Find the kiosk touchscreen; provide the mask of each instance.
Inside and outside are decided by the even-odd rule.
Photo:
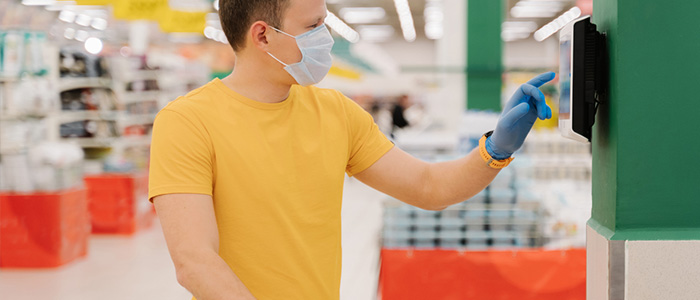
[[[563,136],[581,142],[590,142],[592,134],[592,127],[595,121],[595,115],[598,103],[604,102],[606,96],[607,74],[605,56],[605,36],[596,31],[596,26],[590,22],[590,16],[585,16],[574,21],[565,26],[560,33],[560,67],[559,128]]]

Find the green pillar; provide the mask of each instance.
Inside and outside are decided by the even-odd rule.
[[[698,128],[700,105],[696,89],[700,82],[700,37],[700,23],[695,21],[700,2],[680,0],[594,0],[593,22],[608,36],[610,71],[610,87],[609,102],[600,105],[593,132],[593,200],[592,215],[586,230],[587,254],[587,300],[696,299],[700,292],[700,285],[695,284],[700,275],[700,262],[696,259],[700,250],[700,160],[696,159],[700,151],[700,132]]]
[[[647,0],[594,0],[593,22],[598,25],[598,31],[607,32],[610,58],[610,95],[608,103],[600,105],[593,136],[593,203],[590,227],[609,240],[700,240],[700,129],[700,96],[697,91],[700,84],[700,24],[697,20],[697,13],[700,9],[700,1],[671,0],[667,1]]]
[[[503,0],[468,0],[467,7],[467,75],[467,109],[491,110],[496,111],[501,111],[500,99],[502,83],[502,52],[501,25],[503,17]]]

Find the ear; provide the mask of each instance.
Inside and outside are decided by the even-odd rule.
[[[269,27],[266,22],[262,21],[257,21],[252,24],[249,31],[249,35],[251,43],[257,48],[263,51],[268,51],[268,36],[270,32]]]

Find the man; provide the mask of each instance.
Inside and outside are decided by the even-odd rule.
[[[519,148],[537,117],[544,119],[552,115],[537,87],[553,78],[553,73],[541,75],[522,87],[506,107],[493,135],[482,139],[482,145],[467,156],[455,161],[432,164],[420,161],[397,148],[379,131],[368,113],[338,92],[309,86],[323,78],[330,67],[331,36],[323,23],[326,15],[325,0],[220,0],[220,15],[223,28],[238,59],[232,74],[222,80],[215,80],[170,103],[157,116],[153,132],[149,194],[158,212],[179,282],[199,300],[222,299],[338,299],[341,269],[340,213],[343,181],[346,172],[376,189],[420,208],[438,210],[467,199],[483,189],[511,159],[511,154]]]
[[[394,138],[394,133],[397,129],[401,129],[411,125],[406,119],[404,114],[406,109],[410,106],[408,95],[402,93],[393,105],[392,110],[392,122],[391,137]]]

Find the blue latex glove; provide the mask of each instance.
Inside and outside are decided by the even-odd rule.
[[[555,77],[555,73],[551,72],[547,72],[537,76],[521,86],[514,94],[505,106],[493,134],[485,141],[485,147],[488,153],[495,159],[500,160],[508,158],[521,147],[537,118],[544,120],[552,117],[552,111],[546,104],[544,95],[538,88]]]

